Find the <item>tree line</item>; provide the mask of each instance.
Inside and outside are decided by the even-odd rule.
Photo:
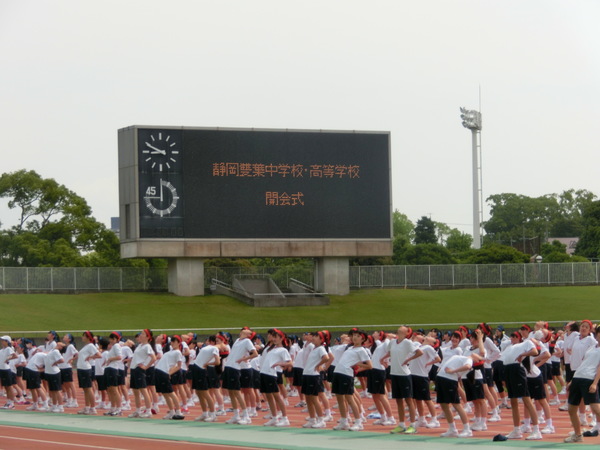
[[[417,264],[475,264],[520,263],[528,262],[532,255],[516,244],[536,238],[540,244],[536,251],[547,262],[586,261],[600,257],[600,202],[592,191],[571,189],[558,194],[550,194],[535,198],[511,193],[496,194],[486,198],[490,208],[490,219],[482,224],[485,231],[482,249],[472,249],[472,236],[457,229],[423,216],[414,223],[404,214],[397,210],[393,212],[393,256],[378,258],[357,258],[350,262],[355,265],[384,264],[406,265]],[[53,179],[44,179],[34,171],[21,170],[0,175],[0,198],[18,213],[17,224],[5,229],[0,221],[0,266],[19,267],[62,267],[165,266],[167,261],[159,259],[121,259],[118,236],[92,216],[92,210],[84,199]],[[208,266],[255,265],[305,265],[310,262],[295,259],[275,260],[267,258],[256,258],[249,260],[237,260],[223,259],[206,261]],[[551,237],[579,237],[574,257],[566,254],[566,246],[557,241],[545,243]]]

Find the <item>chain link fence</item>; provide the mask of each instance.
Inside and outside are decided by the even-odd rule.
[[[349,274],[351,289],[374,288],[471,288],[478,287],[572,285],[599,285],[600,269],[598,262],[585,263],[539,263],[517,264],[462,265],[398,266],[351,266]],[[102,268],[46,268],[0,267],[0,292],[36,291],[41,292],[88,291],[166,291],[168,287],[167,268],[120,268],[116,267]],[[298,266],[280,267],[205,267],[205,286],[210,287],[212,278],[231,284],[235,276],[269,275],[281,289],[286,290],[292,278],[310,286],[315,286],[314,267]]]
[[[391,288],[395,287],[410,288],[456,288],[497,287],[508,286],[513,287],[555,285],[593,285],[599,283],[599,263],[539,263],[517,264],[461,265],[399,266],[350,266],[350,288]]]

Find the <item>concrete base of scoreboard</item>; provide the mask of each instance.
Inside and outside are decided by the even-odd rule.
[[[168,264],[168,290],[178,296],[195,296],[204,295],[204,258],[171,258]],[[350,293],[349,280],[349,258],[341,257],[316,258],[315,273],[315,290],[330,295],[346,295]]]
[[[179,296],[193,296],[204,295],[204,258],[176,258],[168,260],[168,291]]]

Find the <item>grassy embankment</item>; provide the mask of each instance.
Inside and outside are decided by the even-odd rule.
[[[354,325],[374,325],[369,329],[376,329],[375,325],[386,325],[385,329],[392,330],[399,324],[473,324],[483,321],[499,323],[530,322],[537,320],[560,321],[588,318],[593,320],[599,318],[600,286],[513,288],[489,289],[439,290],[432,291],[395,289],[353,291],[348,297],[333,296],[329,307],[252,308],[225,296],[177,297],[170,294],[142,293],[99,293],[64,295],[56,294],[1,294],[0,333],[17,331],[48,330],[134,330],[148,327],[157,330],[187,330],[207,328],[235,330],[245,325],[260,329],[274,326],[304,329]],[[450,329],[455,325],[439,326]]]

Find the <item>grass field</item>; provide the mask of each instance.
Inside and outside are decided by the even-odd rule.
[[[282,327],[296,327],[304,329],[353,325],[387,325],[385,329],[392,330],[399,324],[473,324],[483,321],[496,323],[529,322],[540,320],[559,322],[587,318],[591,320],[600,319],[600,286],[583,286],[579,287],[559,287],[441,290],[432,291],[396,289],[352,291],[348,296],[332,296],[330,305],[321,307],[253,308],[225,296],[183,297],[160,293],[98,293],[65,295],[55,294],[0,294],[0,333],[17,331],[48,330],[132,330],[146,328],[158,330],[187,330],[207,328],[234,330],[246,325],[257,328]]]

